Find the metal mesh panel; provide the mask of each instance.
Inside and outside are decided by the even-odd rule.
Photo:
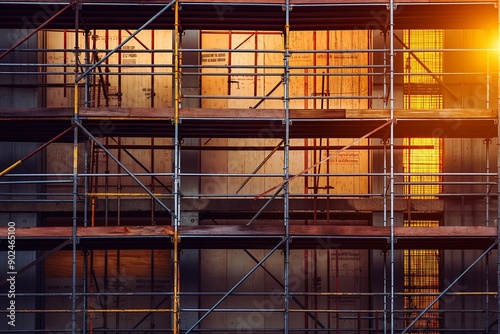
[[[434,300],[435,296],[428,293],[439,293],[439,250],[404,250],[404,292],[408,294],[404,300],[406,326],[425,308]],[[410,198],[432,198],[442,190],[440,185],[441,177],[437,175],[421,175],[423,174],[438,173],[442,172],[442,140],[438,138],[408,138],[404,140],[404,145],[432,145],[434,149],[403,150],[404,171],[415,175],[405,176],[405,193],[415,195]],[[440,93],[441,88],[433,76],[429,75],[411,75],[411,73],[440,73],[442,69],[442,56],[441,52],[428,51],[430,52],[406,52],[405,82],[404,106],[410,109],[442,109],[443,99]],[[413,49],[442,49],[442,31],[436,30],[426,30],[424,31],[407,31],[404,35],[405,44]],[[438,329],[440,324],[439,313],[431,311],[439,309],[439,303],[436,303],[413,327],[410,332],[438,333],[434,329]],[[439,221],[406,220],[405,226],[439,226]]]

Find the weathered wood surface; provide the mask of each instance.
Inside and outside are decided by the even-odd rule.
[[[285,233],[283,226],[271,225],[250,226],[222,225],[214,226],[180,226],[179,231],[182,247],[189,249],[238,249],[242,248],[265,249],[274,247],[281,241]],[[355,249],[388,249],[390,244],[390,226],[329,226],[293,225],[289,227],[292,248],[326,249],[330,248]],[[493,226],[450,226],[428,227],[403,227],[399,226],[394,228],[395,248],[400,249],[412,248],[423,249],[483,249],[494,243],[497,237],[497,228]],[[115,226],[111,227],[81,227],[77,228],[78,247],[99,249],[116,248],[147,249],[154,247],[171,248],[171,238],[174,234],[172,226]],[[40,241],[44,246],[57,245],[72,235],[72,227],[34,227],[34,228],[16,228],[16,237],[21,249],[40,247]],[[6,247],[7,228],[3,226],[0,230],[0,241]],[[29,245],[20,244],[25,240]]]
[[[285,118],[284,109],[268,109],[230,108],[226,109],[204,108],[182,108],[180,112],[180,118],[189,119],[219,118],[224,119],[238,118],[249,119],[260,118],[264,119]],[[389,109],[290,109],[290,119],[388,119],[390,115]],[[397,119],[496,119],[497,111],[493,109],[483,109],[442,109],[416,110],[396,109],[393,116]],[[172,119],[175,111],[171,108],[102,108],[80,108],[79,115],[84,118],[127,118],[131,120],[144,118],[153,119]],[[73,117],[73,110],[69,108],[0,108],[0,119],[14,119],[24,120],[43,118],[60,118],[64,119]]]

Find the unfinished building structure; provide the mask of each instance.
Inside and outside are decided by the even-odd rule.
[[[77,0],[0,0],[0,289],[0,332],[5,333],[499,333],[498,182],[499,158],[498,133],[498,1],[449,1],[222,0],[123,1]]]

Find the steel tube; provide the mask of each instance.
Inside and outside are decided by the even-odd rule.
[[[154,195],[140,180],[121,163],[110,151],[106,149],[104,145],[97,140],[85,127],[78,122],[76,122],[79,129],[81,129],[84,134],[95,142],[96,145],[98,146],[114,161],[143,189],[150,195],[153,200],[157,202],[160,206],[173,216],[174,216],[174,212],[170,209],[161,201],[157,198]]]
[[[77,327],[76,318],[76,295],[77,289],[76,285],[77,275],[77,241],[77,231],[78,217],[77,213],[78,195],[78,161],[79,149],[78,145],[79,141],[79,134],[78,127],[74,125],[74,124],[78,124],[79,108],[78,100],[79,101],[78,81],[76,79],[78,74],[79,40],[78,28],[79,24],[79,6],[78,3],[75,7],[75,31],[74,70],[75,80],[74,85],[73,118],[73,164],[72,168],[73,180],[73,202],[72,225],[72,235],[71,239],[72,243],[72,264],[71,268],[72,274],[71,317],[71,333],[76,334]]]
[[[118,50],[132,39],[140,32],[146,28],[149,24],[155,20],[160,16],[175,3],[178,1],[176,0],[172,0],[165,6],[156,14],[133,33],[129,36],[121,43],[118,46],[108,53],[97,62],[94,64],[82,74],[76,78],[76,84],[78,82],[92,71],[99,66]]]
[[[395,120],[391,119],[386,122],[375,129],[369,132],[363,136],[353,141],[352,143],[345,146],[341,149],[323,159],[317,163],[297,174],[285,180],[281,183],[271,188],[260,194],[257,198],[258,198],[280,187],[294,179],[307,173],[315,168],[321,164],[327,161],[336,156],[350,147],[358,143],[372,134],[378,131],[383,128],[389,124],[393,124]]]
[[[76,127],[74,125],[72,126],[53,138],[30,153],[13,164],[1,172],[0,173],[0,177],[4,176],[6,174],[12,170],[23,162],[31,157],[49,145],[57,140],[64,135]]]
[[[55,253],[61,249],[65,247],[70,243],[71,243],[71,240],[69,239],[53,249],[44,253],[44,254],[28,264],[16,271],[16,275],[18,276],[44,260],[51,255]],[[0,282],[0,286],[1,286],[7,282],[7,277],[6,277],[1,281]],[[16,296],[20,295],[16,293]]]
[[[172,224],[174,225],[173,248],[173,295],[172,299],[173,307],[173,334],[180,334],[180,281],[179,246],[180,238],[179,240],[178,230],[180,223],[180,178],[179,174],[181,170],[179,128],[179,109],[181,105],[180,66],[181,61],[179,51],[180,45],[179,4],[176,0],[174,11],[175,18],[174,21],[174,52],[173,56],[174,62],[174,76],[173,80],[174,92],[174,117],[173,121],[174,125],[174,175],[173,179],[174,211],[174,215],[172,218]]]
[[[284,264],[283,274],[284,276],[284,322],[284,334],[288,334],[290,325],[289,315],[290,311],[290,280],[289,276],[290,270],[290,246],[289,205],[289,197],[290,193],[289,182],[289,158],[290,136],[290,56],[290,0],[285,0],[285,19],[284,42],[284,65],[283,84],[284,88],[285,132],[285,137],[283,142],[284,150],[284,154],[283,181],[285,182],[282,186],[284,194],[283,208],[285,235]]]
[[[497,135],[497,175],[496,179],[498,184],[497,189],[497,198],[500,199],[500,136]],[[499,242],[497,252],[497,292],[500,296],[500,244]],[[498,57],[497,62],[497,106],[500,106],[500,89],[498,89],[500,86],[500,57]],[[500,237],[500,200],[498,200],[497,207],[497,241]],[[497,47],[500,47],[500,6],[497,6],[497,20],[498,24],[497,28],[498,36],[497,35],[498,41]],[[500,334],[500,298],[497,298],[497,334]],[[497,133],[500,134],[500,113],[497,113]]]
[[[490,169],[490,155],[489,151],[490,149],[491,139],[485,139],[485,144],[486,166],[486,172],[488,175],[486,176],[485,203],[485,225],[489,227],[489,217],[490,197],[490,189],[491,191],[490,182],[490,175],[489,177]],[[493,182],[494,185],[497,182]]]
[[[413,320],[400,334],[404,334],[408,332],[413,326],[425,313],[431,309],[433,305],[451,289],[467,272],[471,269],[484,257],[488,254],[491,250],[499,245],[499,241],[498,239],[487,249],[471,264],[452,282],[448,286],[416,317]]]
[[[211,151],[229,151],[233,150],[238,151],[268,151],[281,150],[285,149],[281,146],[282,142],[281,142],[276,146],[182,146],[182,150]],[[106,149],[143,149],[164,150],[174,150],[174,145],[153,145],[155,146],[135,144],[127,145],[106,145]],[[295,150],[337,150],[342,148],[344,146],[336,145],[326,145],[322,146],[316,145],[312,146],[296,145],[291,145],[289,148],[290,151]],[[434,145],[399,145],[394,147],[397,149],[406,149],[410,150],[427,149],[433,149]],[[357,145],[348,149],[357,150],[383,150],[384,146],[374,145]]]
[[[284,187],[280,187],[268,200],[259,210],[246,225],[246,226],[250,226],[260,215],[270,203],[274,200]]]
[[[269,252],[245,275],[220,299],[201,317],[184,333],[189,334],[214,310],[229,296],[231,295],[233,291],[237,289],[245,280],[263,264],[272,254],[286,242],[285,237]]]
[[[389,164],[390,162],[389,170],[390,174],[389,179],[389,194],[390,198],[389,211],[390,235],[390,282],[390,296],[389,300],[390,314],[389,319],[390,333],[394,334],[395,326],[395,294],[395,253],[394,255],[395,247],[395,229],[394,206],[394,184],[395,180],[394,159],[394,122],[390,122],[390,128],[389,149],[390,153]],[[394,12],[395,8],[394,0],[390,0],[389,3],[389,63],[390,67],[389,72],[389,99],[390,119],[394,121],[395,97],[394,93],[395,85],[394,78],[395,64],[394,40],[395,36],[394,29]]]
[[[47,19],[47,20],[35,29],[31,31],[28,35],[23,38],[1,54],[0,55],[0,60],[21,45],[26,41],[37,33],[61,14],[69,8],[76,4],[79,1],[71,1],[70,3],[65,6],[51,17]]]
[[[272,156],[280,147],[283,142],[282,140],[264,159],[253,171],[251,174],[253,175],[257,175],[256,174]],[[253,176],[248,176],[245,180],[240,186],[235,193],[238,194],[245,185],[251,180]]]

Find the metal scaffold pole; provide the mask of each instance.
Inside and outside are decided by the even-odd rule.
[[[173,245],[173,329],[173,334],[178,334],[180,331],[180,279],[179,256],[179,241],[178,229],[180,222],[180,152],[179,129],[179,109],[181,104],[180,69],[180,56],[179,52],[180,44],[179,17],[179,4],[177,0],[174,5],[174,13],[175,17],[174,30],[174,53],[173,57],[174,65],[174,75],[173,79],[174,89],[174,152],[173,156],[174,160],[173,192],[174,198],[174,213],[172,222],[174,226]]]
[[[395,60],[394,47],[394,0],[390,0],[389,7],[389,30],[390,51],[389,59],[390,63],[389,92],[389,103],[391,124],[390,125],[390,142],[389,140],[390,158],[390,205],[389,209],[390,211],[389,217],[390,223],[390,299],[390,332],[393,334],[395,325],[395,314],[394,316],[395,308],[395,272],[394,274],[395,266],[395,258],[394,249],[395,237],[394,233],[395,228],[394,213],[394,183],[395,179],[394,170],[394,95],[394,64]]]
[[[289,235],[290,231],[289,226],[289,196],[290,192],[289,185],[289,157],[290,135],[290,108],[289,104],[290,100],[289,94],[290,86],[290,75],[289,71],[290,49],[289,41],[290,33],[290,4],[289,0],[286,0],[285,5],[285,20],[284,43],[284,74],[283,78],[284,94],[285,126],[284,151],[284,180],[285,184],[283,185],[284,197],[284,226],[285,230],[284,269],[284,333],[289,334],[289,317],[290,307],[289,303],[290,299],[289,277],[290,255],[290,246]]]
[[[78,132],[79,134],[78,127],[75,126],[73,132],[73,165],[72,169],[73,179],[73,191],[72,236],[72,271],[71,320],[71,333],[75,334],[77,329],[76,318],[76,292],[77,260],[76,256],[77,248],[77,222],[78,186]],[[79,40],[78,36],[79,30],[79,9],[78,4],[75,7],[75,48],[74,52],[75,60],[75,68],[74,99],[73,104],[74,110],[73,117],[73,121],[76,125],[78,121],[79,106],[78,103],[79,98],[78,89],[78,74]]]
[[[500,114],[498,111],[498,106],[500,106],[500,90],[498,90],[497,95],[497,196],[498,200],[497,201],[497,241],[500,236],[500,142],[499,138],[500,132]],[[497,259],[497,325],[497,333],[500,334],[500,298],[498,298],[500,295],[500,243],[498,243]],[[497,47],[500,47],[500,7],[497,7],[498,9],[497,23],[498,21],[497,38],[498,43]],[[498,81],[497,83],[500,88],[500,56],[498,56]]]

